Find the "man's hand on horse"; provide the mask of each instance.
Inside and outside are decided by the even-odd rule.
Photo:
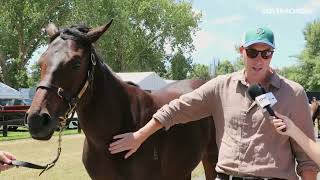
[[[121,152],[129,150],[128,151],[124,158],[126,159],[134,153],[135,153],[140,146],[144,140],[144,139],[139,133],[139,131],[136,131],[138,132],[120,134],[113,137],[114,139],[118,139],[118,140],[110,144],[108,150],[109,148],[110,153],[113,154]]]

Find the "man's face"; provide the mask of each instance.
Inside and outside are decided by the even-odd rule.
[[[240,47],[240,52],[242,55],[244,59],[245,69],[247,79],[249,79],[254,82],[259,83],[264,80],[265,80],[268,75],[270,72],[270,64],[272,57],[273,51],[272,47],[266,44],[260,43],[256,43],[246,48],[242,47]]]

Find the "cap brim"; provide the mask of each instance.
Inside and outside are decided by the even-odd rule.
[[[271,43],[267,41],[261,40],[255,40],[257,41],[252,41],[244,44],[243,47],[247,47],[257,43],[261,43],[266,44],[270,46],[274,49],[275,49],[275,48],[274,44]]]

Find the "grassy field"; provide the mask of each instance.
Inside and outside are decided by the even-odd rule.
[[[0,131],[1,135],[0,136],[0,142],[5,141],[15,140],[22,139],[28,139],[32,137],[30,135],[27,128],[19,127],[17,130],[13,131],[9,131],[7,137],[3,137],[2,134],[2,128]],[[70,129],[66,130],[64,130],[63,133],[65,135],[74,134],[78,134],[77,129],[68,130]],[[54,136],[58,135],[58,132],[56,132],[55,131]]]
[[[67,135],[63,136],[62,141],[62,152],[60,158],[55,167],[46,172],[39,177],[38,175],[40,171],[26,168],[16,168],[0,173],[0,180],[32,180],[36,179],[45,180],[55,180],[68,179],[86,180],[90,179],[85,170],[81,160],[83,142],[84,138],[84,134],[77,134],[73,135]],[[57,151],[57,141],[58,139],[56,135],[49,141],[38,141],[30,139],[15,140],[7,141],[1,141],[0,145],[0,149],[2,149],[11,152],[16,155],[17,159],[32,162],[38,164],[45,164],[51,162],[55,158]],[[203,170],[200,165],[193,173],[193,177],[199,176],[203,174]]]

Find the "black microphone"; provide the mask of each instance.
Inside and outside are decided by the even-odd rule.
[[[267,93],[265,89],[261,86],[258,84],[252,84],[254,85],[250,85],[247,91],[252,100],[259,101],[255,98],[259,96]],[[278,118],[275,114],[273,110],[270,106],[270,102],[267,102],[267,104],[265,104],[262,108],[266,109],[270,115],[270,116],[274,116],[274,117]],[[286,128],[285,128],[280,131],[284,132],[286,131]],[[259,105],[261,104],[257,102]],[[263,99],[260,100],[263,101]],[[266,98],[265,96],[264,98]]]

